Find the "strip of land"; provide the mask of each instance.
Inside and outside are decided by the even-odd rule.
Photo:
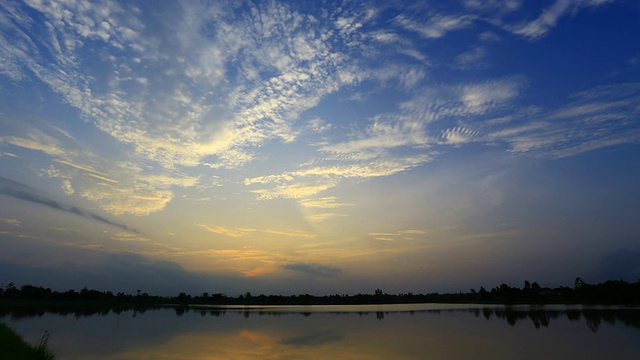
[[[55,291],[41,286],[25,285],[18,287],[12,282],[0,290],[0,313],[2,308],[29,307],[36,307],[49,310],[71,308],[75,311],[84,309],[91,310],[97,307],[104,307],[114,310],[126,310],[168,305],[336,305],[381,304],[439,303],[490,304],[589,304],[618,305],[640,305],[640,280],[633,283],[621,280],[611,280],[601,283],[589,284],[578,277],[572,287],[562,286],[554,288],[542,287],[536,282],[525,281],[522,288],[502,284],[489,290],[482,287],[465,292],[453,293],[410,293],[390,294],[377,289],[371,294],[354,294],[312,295],[308,294],[292,295],[253,295],[248,292],[243,295],[231,296],[225,294],[204,292],[198,295],[192,295],[182,292],[175,296],[163,296],[151,295],[138,291],[137,294],[114,293],[110,291],[91,290],[86,287],[79,291],[71,290],[64,292]]]

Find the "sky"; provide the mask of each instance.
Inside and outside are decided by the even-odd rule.
[[[640,274],[640,3],[633,0],[283,1],[157,1],[7,0],[0,2],[0,283],[30,284],[64,290],[81,288],[174,295],[178,293],[337,294],[373,293],[377,287],[388,293],[458,292],[507,284],[521,287],[525,279],[550,286],[571,285],[577,276],[590,283],[613,279],[637,281]]]

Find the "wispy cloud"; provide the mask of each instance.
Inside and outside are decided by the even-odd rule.
[[[424,235],[428,232],[424,230],[414,229],[409,229],[407,230],[402,230],[391,232],[372,232],[367,235],[371,236],[375,240],[384,241],[407,240],[415,240],[414,236],[419,235]]]
[[[50,134],[30,129],[26,134],[1,136],[2,143],[48,155],[55,164],[40,173],[59,179],[63,193],[92,201],[110,214],[146,215],[162,211],[175,196],[175,188],[212,187],[217,185],[204,179],[212,173],[236,169],[257,161],[274,161],[270,146],[287,145],[306,146],[305,160],[250,175],[243,183],[260,200],[283,198],[299,199],[303,208],[335,208],[337,203],[313,201],[348,180],[360,181],[410,171],[435,160],[440,152],[469,143],[502,144],[511,152],[560,157],[614,144],[636,142],[637,134],[623,130],[635,113],[632,95],[622,100],[574,98],[566,106],[540,110],[537,115],[523,114],[521,101],[529,83],[524,74],[499,76],[473,82],[454,79],[450,84],[438,84],[430,80],[433,67],[472,70],[489,57],[493,45],[486,42],[510,35],[502,29],[534,41],[546,35],[563,18],[586,8],[604,5],[608,0],[556,0],[532,21],[523,20],[520,10],[528,4],[521,0],[465,0],[454,12],[434,12],[433,7],[395,9],[391,21],[382,22],[374,5],[354,6],[348,2],[328,11],[308,11],[276,1],[253,3],[240,7],[220,1],[213,4],[182,3],[171,10],[144,11],[147,4],[100,2],[87,6],[78,2],[3,2],[1,44],[3,64],[0,71],[15,81],[32,80],[45,85],[81,114],[82,118],[107,138],[108,155],[86,151],[81,136],[50,124]],[[375,97],[388,88],[395,99],[362,118],[339,119],[320,113],[330,96],[362,84],[373,85]],[[453,49],[448,64],[431,63],[431,46],[457,31],[469,31],[481,21],[483,30],[461,49]],[[308,221],[320,221],[341,215],[331,213],[307,215]],[[34,14],[47,24],[38,31],[28,31],[34,24]],[[96,66],[105,70],[101,77],[91,73]],[[86,55],[99,52],[106,54],[104,58]]]
[[[518,96],[524,84],[523,80],[518,78],[498,80],[492,80],[482,83],[463,86],[460,91],[460,99],[464,106],[465,111],[474,114],[482,114],[495,108]]]
[[[148,237],[142,236],[138,234],[134,234],[127,232],[119,232],[112,235],[111,239],[118,241],[123,241],[128,242],[126,241],[141,242],[147,242],[151,240]]]
[[[483,68],[485,65],[484,60],[488,53],[485,47],[481,46],[476,46],[471,49],[456,56],[455,59],[455,67],[464,70]]]
[[[463,126],[459,126],[453,128],[447,129],[443,132],[442,136],[444,143],[451,145],[458,145],[468,143],[473,141],[479,134],[479,132],[470,128]]]
[[[223,235],[236,238],[240,237],[244,237],[249,235],[259,230],[256,229],[244,228],[227,228],[219,226],[211,226],[204,224],[196,224],[210,232],[217,234]]]
[[[477,240],[492,239],[503,238],[513,236],[519,233],[519,231],[502,231],[498,232],[485,232],[463,235],[458,237],[455,239],[464,241]]]
[[[168,168],[198,165],[205,156],[217,156],[219,166],[234,167],[251,160],[251,152],[245,149],[275,138],[290,141],[297,136],[291,125],[300,113],[316,105],[323,96],[337,90],[342,84],[351,82],[339,66],[340,56],[334,53],[321,38],[330,34],[329,29],[309,32],[308,27],[316,28],[317,21],[277,3],[258,4],[247,15],[256,21],[229,22],[224,7],[218,7],[219,12],[203,11],[196,6],[184,6],[185,17],[190,20],[179,24],[177,30],[163,35],[182,46],[184,56],[173,62],[159,55],[161,50],[157,43],[144,38],[144,25],[138,15],[140,10],[129,4],[101,3],[86,7],[71,2],[55,5],[35,2],[28,5],[50,21],[49,33],[43,38],[31,37],[19,29],[30,21],[26,16],[13,18],[15,29],[34,46],[24,49],[12,45],[4,48],[17,59],[15,67],[25,67],[79,110],[101,130],[119,141],[133,146],[138,156],[155,161]],[[109,59],[109,66],[120,69],[104,84],[82,72],[85,60],[74,45],[86,39],[145,56]],[[228,75],[225,69],[236,66],[239,76],[234,81],[236,85],[216,95],[217,102],[210,96],[206,87],[188,86],[185,79],[212,86]],[[136,86],[130,86],[130,78],[121,74],[133,73],[146,74],[143,68],[150,65],[157,69],[167,69],[162,80],[156,76],[136,77]],[[38,49],[38,42],[48,47],[57,61],[44,63],[44,57]],[[216,33],[206,35],[197,30],[209,23],[217,23]],[[275,65],[279,74],[266,78],[257,75]],[[224,119],[212,116],[213,108],[228,114]],[[37,144],[21,141],[22,145],[34,148]],[[37,146],[39,150],[55,151]],[[274,26],[285,22],[287,26]],[[281,39],[294,39],[290,43]],[[159,21],[167,20],[160,15]]]
[[[123,186],[119,186],[107,183],[90,183],[85,185],[83,189],[79,189],[77,193],[86,199],[97,203],[103,210],[116,215],[129,214],[139,215],[139,216],[152,214],[161,210],[170,202],[173,197],[173,192],[167,189],[157,188],[143,183],[127,184]]]
[[[325,197],[314,199],[304,199],[299,201],[300,205],[304,207],[311,208],[331,209],[336,208],[347,206],[351,206],[354,204],[348,204],[337,202],[338,198],[334,196]]]
[[[346,142],[334,144],[322,147],[321,150],[328,153],[346,154],[351,153],[362,153],[370,151],[377,151],[407,146],[416,147],[424,147],[430,142],[425,133],[425,125],[427,121],[418,114],[394,115],[385,115],[377,116],[371,120],[371,125],[368,126],[363,134],[356,135],[359,138]]]
[[[276,230],[268,229],[263,232],[271,234],[280,235],[281,235],[289,237],[295,237],[310,238],[312,239],[317,237],[317,235],[301,230],[296,230],[292,229],[286,230]]]
[[[305,220],[311,222],[322,222],[330,219],[349,216],[347,214],[328,212],[324,212],[326,213],[321,213],[309,215],[305,216]]]
[[[175,31],[156,35],[171,46],[163,47],[147,31],[140,9],[133,4],[97,3],[88,8],[73,2],[59,4],[28,2],[29,11],[39,12],[49,25],[42,35],[36,36],[23,30],[32,21],[24,10],[12,9],[14,16],[6,22],[29,45],[23,48],[9,41],[3,49],[14,59],[10,67],[18,71],[13,78],[22,78],[29,73],[60,95],[88,121],[113,139],[134,149],[126,156],[141,168],[149,162],[162,171],[177,172],[179,167],[193,168],[204,164],[214,169],[240,167],[252,161],[257,148],[269,141],[292,142],[304,131],[318,133],[331,126],[317,121],[309,126],[295,126],[300,114],[317,105],[323,97],[358,81],[364,73],[346,65],[347,54],[330,44],[356,40],[354,33],[373,18],[374,11],[330,14],[336,21],[327,23],[309,14],[301,14],[283,4],[274,2],[252,5],[245,21],[231,21],[226,15],[230,8],[220,6],[210,12],[199,5],[186,4],[180,9],[186,21],[177,23]],[[194,177],[151,175],[137,169],[107,169],[88,165],[83,153],[72,158],[54,143],[19,137],[4,137],[3,141],[25,148],[42,151],[57,158],[58,162],[81,172],[85,180],[78,181],[70,169],[60,176],[63,191],[97,202],[104,210],[117,214],[145,215],[162,210],[172,198],[171,186],[192,187],[198,182]],[[109,50],[127,51],[131,57],[107,56],[104,66],[109,69],[107,78],[90,76],[87,71],[88,61],[84,53],[89,48],[95,49],[105,47]],[[321,192],[328,184],[287,185],[278,190],[283,196],[299,197]],[[413,68],[406,73],[401,82],[404,87],[414,87],[424,76],[424,70]],[[152,21],[164,22],[174,18],[159,11]],[[60,128],[58,132],[70,140],[78,139]],[[177,58],[162,52],[176,50],[183,55]],[[219,86],[224,78],[228,86]],[[214,97],[210,89],[217,86]],[[216,30],[204,33],[205,28]]]
[[[21,227],[21,221],[11,218],[0,218],[0,223],[3,223],[13,227]]]
[[[585,7],[594,7],[603,5],[612,1],[613,0],[556,0],[552,5],[544,9],[537,19],[530,22],[511,27],[511,29],[514,33],[525,37],[529,39],[534,40],[544,37],[552,28],[556,26],[560,18],[568,14],[572,14]]]
[[[199,226],[210,232],[230,237],[238,238],[248,236],[252,234],[260,232],[263,233],[276,235],[289,237],[310,238],[314,238],[318,235],[301,230],[292,229],[282,230],[268,229],[262,230],[251,228],[229,228],[221,226],[211,226],[204,224],[196,224]]]
[[[263,177],[244,180],[245,185],[277,183],[286,183],[270,188],[263,188],[250,191],[258,195],[261,200],[281,198],[303,199],[313,196],[336,186],[344,179],[365,179],[377,177],[389,176],[424,164],[432,159],[428,154],[402,157],[390,157],[386,158],[382,156],[378,159],[371,160],[367,163],[313,167],[303,170],[271,176],[267,178]]]
[[[315,183],[301,182],[277,186],[269,189],[261,189],[249,190],[254,194],[258,195],[258,199],[264,200],[282,198],[298,199],[313,196],[335,186],[337,184],[331,180],[327,181],[320,180]]]
[[[428,233],[424,230],[408,229],[410,230],[401,230],[397,232],[402,235],[409,234],[424,234]]]
[[[23,137],[8,136],[4,137],[0,137],[0,141],[8,143],[12,145],[32,150],[40,151],[44,153],[53,156],[65,155],[65,151],[56,144],[51,137],[46,137],[47,140],[52,140],[49,142],[44,142],[32,139],[25,138]]]
[[[53,161],[73,168],[79,170],[86,172],[91,176],[95,176],[97,178],[102,179],[109,182],[116,183],[119,181],[109,179],[107,174],[100,172],[96,170],[92,167],[87,165],[77,164],[67,160],[57,159]]]
[[[73,195],[75,192],[75,190],[72,185],[70,181],[71,180],[66,179],[64,180],[62,180],[62,185],[61,185],[63,192],[67,195]]]
[[[489,139],[505,141],[511,144],[511,149],[515,152],[530,152],[549,157],[566,157],[608,146],[629,143],[637,143],[640,139],[640,132],[629,127],[629,122],[640,115],[639,111],[635,105],[640,98],[635,91],[639,88],[640,84],[617,84],[598,87],[572,95],[572,101],[566,105],[556,110],[549,110],[545,113],[537,112],[533,114],[523,113],[520,121],[512,122],[498,130],[489,133]]]
[[[517,10],[521,8],[525,0],[465,0],[464,3],[465,6],[471,9],[478,10],[483,10],[498,11],[502,13],[511,12]]]
[[[418,22],[403,15],[396,17],[395,22],[400,26],[408,30],[413,31],[426,38],[434,39],[444,37],[449,32],[462,29],[472,25],[475,16],[470,15],[450,15],[430,14],[425,22]]]
[[[79,207],[62,203],[42,195],[38,194],[36,190],[32,188],[5,178],[0,178],[0,194],[54,209],[108,225],[120,228],[126,231],[131,232],[138,233],[138,231],[123,224],[112,221],[92,212],[84,210]]]
[[[195,187],[199,182],[201,176],[190,176],[177,171],[167,171],[162,174],[149,173],[144,169],[134,164],[118,161],[109,161],[110,159],[101,159],[85,153],[81,159],[93,165],[82,164],[68,156],[67,159],[53,159],[57,164],[64,165],[56,167],[52,166],[40,172],[48,177],[61,179],[61,189],[68,195],[76,194],[87,199],[95,202],[105,211],[118,215],[124,214],[147,215],[162,210],[173,197],[172,187]],[[105,169],[100,171],[96,168]]]

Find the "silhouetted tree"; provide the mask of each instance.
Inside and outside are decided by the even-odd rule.
[[[542,289],[540,285],[536,282],[535,282],[531,285],[531,289],[533,293],[538,294],[539,294]]]
[[[14,282],[9,282],[6,286],[4,292],[3,291],[3,296],[8,298],[17,297],[19,293],[19,291],[16,287]]]
[[[191,296],[186,294],[185,292],[181,292],[176,299],[178,303],[183,304],[189,303],[188,302],[191,297]]]

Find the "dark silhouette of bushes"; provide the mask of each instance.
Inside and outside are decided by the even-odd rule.
[[[32,305],[60,312],[69,311],[78,316],[82,316],[82,311],[122,311],[130,309],[142,309],[154,306],[173,305],[311,305],[395,304],[418,303],[467,303],[490,304],[624,304],[640,304],[640,281],[632,283],[621,280],[613,280],[591,285],[577,277],[573,287],[562,286],[555,288],[542,287],[536,282],[525,281],[522,288],[512,287],[504,283],[489,290],[481,286],[479,291],[472,289],[466,293],[438,293],[416,294],[412,293],[388,294],[377,288],[373,294],[338,295],[315,296],[310,294],[292,295],[266,295],[262,294],[255,296],[248,292],[243,295],[231,296],[220,293],[211,293],[205,292],[198,296],[192,296],[182,291],[175,297],[153,296],[138,290],[136,295],[91,290],[86,287],[79,291],[71,290],[64,292],[53,291],[48,288],[26,285],[17,288],[13,282],[0,289],[0,312],[3,305],[20,306],[26,307]]]

